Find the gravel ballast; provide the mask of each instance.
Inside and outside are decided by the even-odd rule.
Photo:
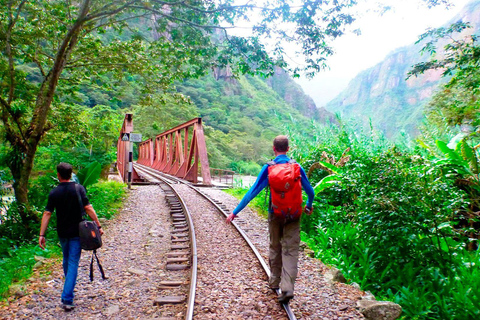
[[[88,273],[91,254],[84,251],[80,263],[75,302],[77,306],[74,311],[66,313],[61,309],[60,298],[63,283],[61,261],[49,259],[36,269],[34,275],[21,287],[27,295],[8,298],[8,302],[0,304],[0,319],[183,319],[185,312],[185,304],[172,305],[155,303],[163,296],[183,297],[187,295],[190,270],[176,271],[166,271],[166,263],[171,246],[172,220],[161,189],[157,186],[135,186],[118,216],[105,224],[104,246],[98,253],[109,279],[103,280],[96,269],[94,282],[89,282]],[[175,185],[176,190],[180,191],[191,213],[196,232],[198,256],[198,277],[194,319],[286,319],[286,315],[276,300],[276,295],[268,288],[267,279],[256,258],[232,226],[225,223],[225,218],[209,203],[186,186]],[[355,307],[357,300],[364,294],[351,286],[339,283],[329,284],[322,275],[329,269],[320,262],[300,252],[299,275],[296,284],[295,298],[289,303],[298,319],[364,319]],[[238,215],[244,222],[240,224],[267,262],[268,232],[266,220],[247,208]],[[224,204],[231,210],[239,203],[237,199],[219,190],[203,188],[203,191]],[[183,285],[172,288],[161,284],[173,281]],[[56,245],[46,239],[48,246]]]

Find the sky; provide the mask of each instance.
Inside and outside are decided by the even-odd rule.
[[[384,3],[391,4],[394,8],[381,16],[377,12],[365,12],[358,18],[353,27],[361,29],[361,35],[348,34],[338,39],[333,45],[336,53],[327,60],[330,69],[320,73],[311,80],[302,77],[296,80],[302,87],[306,93],[312,97],[319,108],[323,106],[338,95],[358,73],[375,65],[383,60],[387,54],[397,48],[413,44],[426,29],[432,27],[440,27],[454,17],[470,0],[451,0],[454,6],[447,10],[443,5],[430,9],[419,4],[420,0],[383,0]],[[359,9],[366,9],[365,3],[374,3],[374,0],[363,0],[364,4]]]

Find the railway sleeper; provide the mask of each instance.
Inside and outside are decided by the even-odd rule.
[[[177,263],[188,262],[191,260],[189,257],[178,257],[174,258],[167,258],[167,264],[173,263]]]
[[[178,245],[171,245],[171,250],[181,250],[187,249],[191,248],[187,245],[180,245],[176,244]]]
[[[185,303],[186,299],[186,296],[161,296],[163,297],[158,297],[154,300],[153,305],[158,306],[169,304],[178,304]]]
[[[187,238],[182,238],[180,239],[172,239],[172,242],[177,243],[179,243],[184,242],[182,243],[187,242],[190,240]]]
[[[187,226],[186,222],[174,222],[173,225],[174,228],[183,226]]]
[[[182,238],[186,238],[190,235],[187,233],[181,233],[172,235],[171,234],[171,238],[174,239]]]
[[[183,281],[175,280],[163,280],[165,281],[160,281],[160,283],[158,283],[162,286],[171,287],[177,287],[183,285],[184,283]]]
[[[178,271],[185,270],[190,268],[190,265],[186,264],[167,264],[166,266],[166,270],[171,271]]]
[[[173,256],[183,256],[188,255],[191,253],[188,251],[176,251],[172,252],[169,252],[165,254],[170,257]]]

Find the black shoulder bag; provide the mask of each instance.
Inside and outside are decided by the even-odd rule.
[[[83,250],[93,251],[90,266],[90,280],[93,281],[93,266],[94,258],[95,256],[101,275],[102,275],[102,279],[106,279],[105,274],[97,255],[96,250],[102,246],[101,234],[95,222],[86,220],[86,214],[77,184],[75,184],[75,188],[79,204],[81,209],[82,215],[82,220],[79,224],[79,231],[80,243]]]

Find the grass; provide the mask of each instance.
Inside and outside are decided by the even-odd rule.
[[[265,218],[268,218],[268,199],[266,200],[265,189],[264,189],[250,202],[248,206],[257,212],[262,216]],[[242,188],[231,188],[233,189],[229,189],[223,190],[228,194],[232,195],[238,199],[242,199],[245,194],[247,193],[248,189]]]
[[[32,244],[23,246],[9,251],[9,256],[0,260],[0,300],[7,298],[9,294],[9,287],[15,283],[21,283],[26,279],[30,277],[35,266],[38,262],[35,258],[35,256],[47,258],[56,257],[61,257],[61,250],[59,246],[54,244],[59,240],[57,239],[53,240],[47,241],[48,249],[44,250],[40,249],[37,245]]]

